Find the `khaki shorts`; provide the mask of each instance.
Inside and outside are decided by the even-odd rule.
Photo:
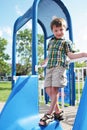
[[[54,67],[46,70],[45,85],[44,83],[45,87],[52,87],[50,86],[55,87],[61,88],[66,86],[67,84],[66,70],[66,69],[61,66],[56,66],[58,67]]]

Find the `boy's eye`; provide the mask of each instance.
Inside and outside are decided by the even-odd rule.
[[[57,30],[54,30],[54,32],[57,32]]]

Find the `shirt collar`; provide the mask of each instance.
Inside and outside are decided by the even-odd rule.
[[[55,37],[53,38],[56,40],[65,40],[65,38],[63,37],[58,39]]]

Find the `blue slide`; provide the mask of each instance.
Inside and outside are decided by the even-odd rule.
[[[63,130],[59,122],[54,121],[51,123],[46,127],[42,127],[38,126],[38,123],[40,119],[39,113],[38,94],[38,77],[35,75],[31,75],[33,76],[21,76],[18,78],[14,88],[13,89],[3,109],[0,115],[0,130]]]
[[[86,79],[83,90],[82,95],[78,109],[77,113],[74,124],[73,129],[74,130],[87,130],[87,77]]]

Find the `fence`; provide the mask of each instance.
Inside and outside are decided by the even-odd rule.
[[[82,67],[78,68],[74,68],[76,80],[75,79],[76,83],[75,81],[76,87],[76,98],[75,103],[78,104],[79,103],[82,92],[84,86],[85,78],[87,74],[87,67]],[[40,79],[39,84],[39,102],[41,103],[45,103],[44,90],[44,81],[41,81]],[[61,99],[62,103],[62,107],[64,107],[64,96],[60,97],[63,99]],[[64,95],[64,89],[62,88],[61,94],[62,93],[61,95]]]
[[[87,73],[87,67],[79,67],[81,68],[77,68],[73,69],[75,70],[76,80],[75,84],[76,82],[76,104],[78,104],[79,103],[82,92],[84,85],[85,80]]]

